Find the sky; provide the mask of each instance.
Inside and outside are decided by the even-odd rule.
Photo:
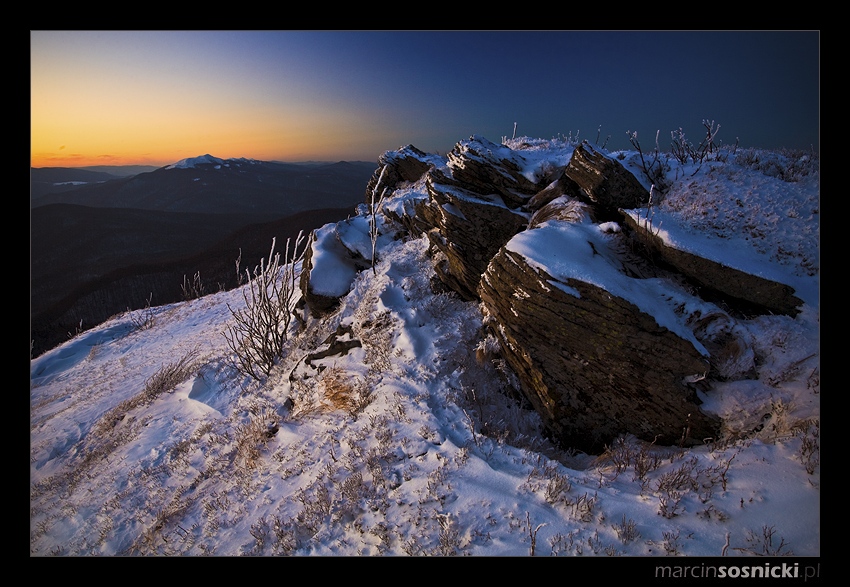
[[[670,133],[680,128],[696,142],[705,134],[703,120],[719,124],[718,140],[747,147],[819,149],[819,31],[65,31],[33,30],[31,34],[31,163],[33,167],[144,164],[161,166],[208,153],[220,158],[243,157],[265,160],[376,160],[383,152],[411,144],[427,152],[448,152],[459,139],[478,134],[494,141],[521,135],[537,137],[579,136],[616,149],[630,148],[629,135],[636,132],[642,149],[670,146]]]
[[[665,175],[671,188],[653,210],[657,233],[666,243],[716,260],[717,242],[724,242],[722,261],[741,270],[769,276],[793,287],[803,302],[796,317],[777,315],[730,318],[728,334],[747,350],[699,395],[704,410],[721,416],[728,438],[685,449],[647,445],[625,436],[600,457],[556,450],[542,435],[539,418],[504,393],[512,380],[497,360],[475,360],[476,350],[499,347],[483,330],[479,304],[432,291],[428,237],[397,238],[402,226],[379,212],[375,271],[338,271],[354,257],[341,244],[370,258],[371,215],[363,209],[354,217],[324,226],[314,244],[312,279],[324,278],[327,290],[341,296],[339,310],[324,320],[305,315],[306,331],[291,335],[284,357],[269,377],[254,381],[235,372],[224,335],[247,299],[240,289],[118,315],[31,361],[30,556],[194,555],[327,556],[433,555],[597,558],[593,569],[614,580],[653,579],[654,568],[633,563],[651,557],[680,573],[698,560],[697,572],[749,573],[786,567],[798,580],[817,571],[821,554],[819,286],[819,162],[765,153],[701,165],[672,163]],[[616,229],[610,222],[598,226],[588,219],[575,223],[551,220],[517,234],[506,246],[544,269],[558,287],[574,267],[588,268],[585,281],[598,280],[663,324],[681,332],[722,309],[670,281],[615,276]],[[504,151],[527,177],[571,154],[573,146],[542,138],[525,147],[509,140]],[[412,210],[411,202],[429,197],[425,180],[401,184],[386,194],[381,211]],[[327,337],[359,339],[361,346],[306,361],[307,352],[328,350]],[[560,261],[545,254],[574,232],[596,247],[560,247]],[[447,158],[433,155],[428,160],[450,174]],[[621,161],[631,169],[640,163],[632,150]],[[778,169],[795,170],[793,182],[779,178]],[[649,209],[628,212],[647,219]]]

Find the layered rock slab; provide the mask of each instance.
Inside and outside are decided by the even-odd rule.
[[[570,181],[573,188],[577,190],[580,198],[603,211],[612,212],[622,208],[635,208],[648,204],[650,193],[631,172],[620,163],[585,140],[576,147],[564,173]]]
[[[429,228],[426,233],[435,255],[434,269],[440,280],[467,300],[477,300],[478,283],[490,260],[505,243],[528,224],[528,215],[509,209],[499,194],[482,195],[465,189],[455,181],[436,170],[431,170],[427,182],[429,200],[416,205],[416,214]]]
[[[604,239],[596,225],[559,223],[525,231],[514,238],[494,256],[480,282],[479,291],[489,326],[501,344],[503,356],[518,376],[524,394],[540,414],[549,433],[564,446],[598,454],[619,435],[628,433],[657,444],[691,446],[717,435],[720,419],[700,411],[696,392],[686,384],[709,371],[707,352],[671,309],[662,304],[659,317],[640,308],[637,303],[615,293],[626,278],[613,265]],[[634,280],[628,287],[649,299],[663,292],[663,285],[653,280]],[[548,260],[543,264],[526,252],[545,249]],[[554,260],[562,254],[564,265]]]
[[[636,240],[644,246],[649,253],[669,265],[695,283],[725,298],[731,303],[742,302],[755,314],[775,313],[795,317],[804,303],[796,294],[794,288],[786,284],[735,268],[723,263],[667,245],[650,223],[632,212],[623,212],[624,225],[632,231]]]

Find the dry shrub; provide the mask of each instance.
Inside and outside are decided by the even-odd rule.
[[[269,438],[269,428],[262,420],[251,417],[248,422],[237,427],[236,433],[237,455],[237,461],[243,465],[246,469],[253,469],[256,465],[260,458],[262,449],[266,444]]]
[[[619,539],[625,544],[627,544],[640,538],[640,533],[634,520],[630,519],[627,520],[625,514],[623,514],[622,521],[621,523],[613,525]]]
[[[248,407],[248,421],[237,426],[236,431],[237,461],[247,469],[251,469],[255,467],[261,456],[261,452],[266,446],[268,442],[279,430],[276,412],[273,407],[266,402],[253,398]]]
[[[254,269],[253,278],[246,268],[246,273],[249,283],[242,288],[244,307],[235,309],[228,304],[233,321],[224,334],[228,345],[233,353],[236,367],[243,374],[257,380],[270,375],[273,368],[285,354],[293,308],[298,292],[296,266],[303,261],[306,248],[297,251],[304,238],[300,232],[291,251],[288,238],[283,259],[274,251],[276,242],[273,238],[268,261],[261,259],[260,264]]]
[[[801,440],[801,445],[799,451],[801,461],[805,467],[808,474],[812,475],[820,465],[820,422],[816,419],[810,419],[802,422],[794,427],[794,432]]]
[[[323,369],[318,381],[323,403],[326,411],[344,410],[355,418],[368,404],[371,400],[369,390],[362,378],[354,378],[340,367],[334,365]]]

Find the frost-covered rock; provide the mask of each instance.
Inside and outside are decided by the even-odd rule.
[[[610,243],[620,235],[609,235],[590,222],[555,221],[518,234],[491,260],[478,288],[491,330],[500,342],[505,359],[519,377],[523,392],[543,418],[547,428],[563,445],[596,454],[621,433],[664,444],[697,444],[717,434],[720,420],[700,411],[696,393],[687,383],[701,379],[710,369],[709,355],[675,308],[693,301],[657,279],[640,280],[623,274]],[[660,307],[656,301],[666,296],[670,299]]]
[[[330,311],[349,290],[356,274],[371,264],[370,222],[375,221],[382,239],[399,238],[399,224],[412,236],[427,235],[434,274],[443,284],[466,300],[478,300],[502,354],[549,431],[565,447],[597,453],[617,437],[626,433],[656,444],[694,445],[719,435],[719,418],[700,409],[706,379],[721,381],[755,377],[757,360],[751,341],[734,317],[711,300],[698,297],[708,291],[751,302],[753,312],[793,314],[800,301],[789,286],[666,246],[638,218],[651,213],[649,189],[636,177],[637,169],[585,141],[569,149],[535,150],[531,143],[496,144],[478,136],[459,142],[445,158],[426,154],[411,145],[382,155],[357,217],[317,231],[305,263],[302,285],[308,305],[315,315]]]
[[[412,145],[408,145],[398,150],[384,152],[379,158],[379,165],[367,185],[364,201],[367,205],[371,205],[374,197],[375,201],[379,200],[382,194],[395,189],[403,182],[415,182],[424,175],[433,164],[434,156],[426,153]]]
[[[649,251],[664,262],[674,267],[691,281],[737,305],[745,304],[747,310],[755,314],[774,313],[796,316],[803,302],[795,293],[794,288],[784,283],[747,271],[733,267],[726,263],[710,259],[703,255],[694,254],[666,243],[655,231],[660,230],[659,219],[655,219],[656,230],[647,220],[640,217],[640,212],[634,210],[623,214],[625,223],[631,230],[636,240]]]
[[[515,150],[503,145],[493,143],[483,137],[475,135],[468,140],[458,142],[448,156],[448,164],[452,177],[471,191],[484,195],[498,194],[508,208],[517,208],[523,205],[534,195],[560,175],[557,165],[545,164],[537,167],[530,165],[520,150]]]
[[[309,309],[313,315],[320,316],[332,310],[336,305],[340,297],[348,293],[358,272],[372,264],[371,242],[369,220],[364,216],[357,216],[337,223],[329,223],[313,232],[305,253],[300,278],[300,288]]]
[[[427,188],[430,199],[417,205],[417,214],[430,228],[427,233],[435,256],[435,270],[440,280],[467,299],[477,299],[478,283],[490,260],[504,243],[528,224],[528,215],[509,208],[498,193],[484,195],[465,189],[461,183],[447,177],[438,170],[432,170],[428,175]]]
[[[648,202],[650,194],[637,178],[620,163],[601,150],[586,141],[577,146],[564,172],[578,187],[581,197],[605,211],[615,211],[620,208],[634,208],[644,205]]]

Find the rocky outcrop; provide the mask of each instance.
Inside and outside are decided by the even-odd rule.
[[[387,151],[380,156],[378,161],[379,165],[367,185],[364,201],[367,205],[371,205],[374,196],[376,200],[380,199],[381,195],[396,188],[401,182],[416,182],[433,165],[429,162],[430,156],[411,144],[396,151]]]
[[[404,226],[412,234],[420,234],[432,227],[423,223],[415,213],[414,203],[402,202],[400,210],[386,208],[380,205],[383,198],[403,185],[419,181],[435,164],[435,156],[426,154],[411,144],[398,150],[383,153],[379,159],[379,165],[368,183],[363,203],[359,206],[357,216],[332,224],[328,224],[313,232],[303,261],[299,284],[302,294],[303,303],[313,317],[320,317],[335,310],[341,297],[347,294],[358,272],[372,266],[372,229],[378,230],[382,222],[378,220],[372,225],[372,218],[387,217]],[[376,215],[372,215],[373,206],[381,211]]]
[[[427,233],[435,259],[434,268],[441,281],[468,300],[477,299],[478,282],[493,255],[514,235],[525,227],[528,221],[528,215],[509,209],[499,194],[483,195],[464,189],[454,180],[447,177],[437,170],[432,170],[427,178],[428,201],[419,204],[416,209],[417,215],[429,228]]]
[[[578,187],[581,197],[603,211],[612,212],[621,209],[630,209],[646,205],[650,195],[648,190],[638,181],[636,177],[618,162],[586,141],[577,146],[565,170],[565,174]]]
[[[508,208],[515,209],[523,205],[535,194],[564,171],[553,166],[538,170],[535,177],[527,177],[524,173],[529,166],[521,154],[503,145],[497,145],[480,136],[473,136],[467,141],[460,141],[448,155],[448,165],[453,179],[470,191],[487,196],[497,194]]]
[[[701,287],[707,289],[725,299],[732,305],[738,306],[742,301],[748,310],[758,314],[768,312],[796,316],[803,301],[795,295],[794,289],[790,286],[730,267],[714,261],[666,245],[662,239],[652,232],[651,225],[635,219],[632,215],[624,214],[624,223],[632,231],[634,238],[651,253]]]
[[[469,140],[459,142],[448,155],[445,170],[431,168],[427,174],[428,200],[416,206],[417,223],[421,231],[428,234],[435,260],[435,272],[442,282],[469,300],[478,300],[477,290],[480,279],[493,255],[514,235],[527,227],[530,216],[526,206],[533,197],[562,177],[564,169],[555,165],[546,165],[527,173],[531,166],[521,153],[474,135]]]
[[[380,215],[406,227],[411,236],[428,235],[435,274],[443,284],[466,299],[480,301],[488,327],[499,341],[504,360],[516,374],[523,392],[541,416],[549,433],[565,447],[597,453],[623,433],[663,445],[694,445],[719,434],[719,419],[702,411],[696,388],[708,379],[749,377],[754,369],[755,357],[735,319],[716,305],[700,299],[678,283],[687,278],[723,295],[747,300],[764,312],[791,313],[800,302],[788,288],[667,247],[629,218],[628,211],[648,204],[650,192],[617,160],[586,142],[576,146],[568,161],[534,164],[522,153],[475,136],[457,144],[444,160],[409,146],[384,156],[366,191],[366,206],[397,191],[417,195],[380,208]],[[327,312],[347,291],[354,274],[372,263],[366,245],[369,229],[365,216],[316,231],[302,274],[302,289],[313,314]],[[321,281],[334,274],[334,288]],[[640,251],[650,251],[655,256],[641,257]]]
[[[709,372],[709,359],[692,341],[664,326],[633,303],[595,284],[595,276],[585,279],[552,275],[509,244],[495,255],[481,281],[479,291],[490,328],[499,341],[505,360],[517,374],[524,394],[540,414],[552,436],[566,446],[596,454],[620,434],[629,433],[652,443],[693,445],[717,434],[719,421],[699,410],[696,393],[687,384]],[[560,240],[540,228],[523,232],[526,247],[582,247],[588,257],[598,257],[595,263],[608,265],[601,243],[566,235]],[[569,225],[558,229],[569,231]]]

